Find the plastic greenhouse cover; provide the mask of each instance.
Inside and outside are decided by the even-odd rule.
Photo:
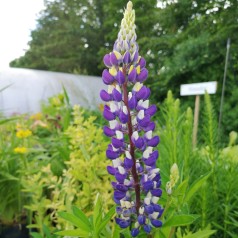
[[[47,102],[48,98],[63,92],[63,87],[65,88],[69,97],[71,105],[78,104],[83,107],[86,107],[90,109],[97,109],[102,102],[99,96],[100,90],[105,87],[100,77],[79,75],[64,73],[18,68],[8,68],[0,71],[0,113],[6,116],[9,116],[14,114],[33,113],[39,112],[41,109],[41,102]]]

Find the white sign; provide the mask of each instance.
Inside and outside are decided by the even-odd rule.
[[[215,94],[216,92],[217,86],[217,82],[215,81],[211,81],[213,82],[198,83],[188,84],[184,84],[180,86],[180,94],[181,96],[198,95],[203,95],[206,91],[209,94]]]

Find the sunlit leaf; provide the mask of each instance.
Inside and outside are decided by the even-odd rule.
[[[216,230],[202,230],[200,231],[199,231],[195,233],[190,235],[184,236],[184,238],[207,238],[211,236],[212,234],[216,233]]]
[[[97,227],[101,224],[102,218],[102,203],[101,198],[99,194],[100,193],[98,193],[95,200],[93,215],[93,221],[94,229],[97,230],[98,230]]]
[[[209,172],[209,173],[201,177],[192,184],[187,193],[185,197],[185,201],[183,202],[188,202],[191,198],[203,184],[208,178],[211,174],[211,172]]]
[[[61,231],[54,233],[57,235],[66,236],[81,237],[88,237],[86,238],[90,237],[90,233],[82,230],[80,229],[76,229],[74,230],[69,230]]]
[[[103,230],[110,220],[115,213],[115,210],[116,206],[113,206],[104,217],[101,222],[97,230],[98,234],[99,233]]]
[[[87,217],[86,216],[78,207],[74,206],[72,208],[73,213],[77,218],[81,219],[81,221],[85,223],[85,226],[86,224],[89,228],[91,225]]]
[[[60,214],[58,215],[71,223],[77,227],[81,229],[80,230],[87,232],[90,232],[91,231],[91,227],[86,225],[82,220],[78,218],[74,215],[66,212],[61,212],[57,213]]]
[[[193,223],[199,216],[197,215],[190,215],[185,214],[181,215],[175,215],[173,216],[169,219],[163,224],[163,227],[172,226],[170,227],[177,226],[185,226]]]

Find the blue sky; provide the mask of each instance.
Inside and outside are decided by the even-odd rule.
[[[36,25],[36,21],[38,13],[44,8],[43,0],[6,0],[4,1],[0,1],[0,54],[0,69],[8,67],[10,61],[21,56],[27,48],[27,43],[30,39],[30,31],[34,29]]]

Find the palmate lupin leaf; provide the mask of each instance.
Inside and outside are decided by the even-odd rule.
[[[83,237],[90,237],[94,238],[99,237],[99,235],[103,230],[106,226],[115,213],[115,206],[114,206],[104,215],[102,208],[102,202],[101,198],[99,194],[97,194],[94,205],[93,216],[91,217],[87,217],[82,211],[82,210],[75,206],[72,207],[72,213],[66,212],[60,212],[58,213],[60,217],[64,219],[76,227],[75,229],[56,232],[55,234],[64,236]]]

